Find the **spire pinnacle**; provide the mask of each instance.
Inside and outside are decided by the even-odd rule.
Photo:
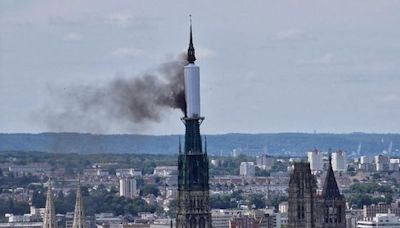
[[[190,19],[190,38],[188,51],[187,58],[188,63],[194,63],[196,59],[195,55],[195,51],[193,43],[192,28],[192,15],[189,15]]]
[[[329,165],[325,179],[324,186],[323,184],[322,196],[326,199],[333,199],[342,197],[339,190],[337,183],[332,167],[332,157],[330,153],[329,155]]]
[[[45,211],[44,218],[43,227],[46,228],[57,228],[57,224],[55,211],[53,199],[54,196],[53,195],[52,189],[51,178],[49,178],[48,183],[48,189],[47,194]]]
[[[79,176],[78,179],[76,195],[76,201],[74,215],[73,226],[71,227],[76,228],[86,228],[85,214],[83,208],[82,200],[81,197],[80,178]]]

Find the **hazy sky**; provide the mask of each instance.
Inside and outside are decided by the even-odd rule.
[[[240,1],[224,0],[212,1],[96,0],[91,1],[51,0],[0,0],[0,132],[75,131],[101,133],[133,133],[160,134],[183,133],[183,126],[179,119],[182,114],[176,110],[168,111],[161,122],[138,126],[124,121],[112,121],[94,113],[79,116],[79,121],[66,117],[58,124],[48,120],[49,113],[63,112],[63,108],[69,107],[57,99],[57,91],[68,93],[71,87],[81,85],[102,86],[117,76],[128,77],[142,73],[165,61],[173,58],[187,48],[188,38],[188,15],[193,13],[195,46],[197,53],[197,63],[201,68],[202,113],[206,118],[202,128],[202,133],[251,132],[350,132],[358,131],[373,132],[400,132],[400,1],[396,0],[320,0],[278,1],[262,0]]]

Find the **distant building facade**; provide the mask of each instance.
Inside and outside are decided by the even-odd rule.
[[[178,170],[178,166],[157,166],[154,170],[154,175],[160,176],[162,177],[166,177],[175,174],[177,174]]]
[[[256,165],[261,169],[268,170],[272,169],[272,167],[274,163],[274,158],[271,156],[265,155],[261,155],[256,157]]]
[[[333,171],[340,171],[342,172],[347,171],[347,166],[346,153],[343,151],[339,150],[339,151],[332,153],[332,167]]]
[[[372,220],[358,221],[357,224],[357,228],[376,228],[380,227],[387,228],[399,228],[400,226],[400,218],[393,214],[377,214]]]
[[[243,176],[255,176],[255,167],[254,162],[241,162],[240,167],[240,175]]]
[[[310,168],[312,172],[321,171],[323,170],[323,156],[322,152],[318,151],[319,150],[315,150],[307,153],[308,159],[309,165],[310,163]]]
[[[375,164],[376,170],[376,171],[380,172],[381,171],[389,171],[389,157],[382,155],[378,155],[374,157]]]
[[[137,192],[136,180],[133,178],[123,178],[118,182],[120,183],[119,188],[120,186],[120,194],[118,195],[128,198],[133,198],[137,196],[138,195]]]

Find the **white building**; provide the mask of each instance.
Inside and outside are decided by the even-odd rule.
[[[396,158],[392,158],[390,159],[389,170],[392,171],[399,171],[400,165],[400,159]]]
[[[386,156],[382,155],[378,155],[374,157],[375,159],[374,158],[375,163],[376,171],[389,171],[389,158]]]
[[[256,164],[260,169],[269,170],[271,169],[274,163],[274,158],[271,156],[265,155],[261,155],[256,157]]]
[[[332,167],[333,171],[347,171],[347,166],[346,153],[343,151],[339,150],[339,151],[332,153]]]
[[[308,157],[308,162],[310,163],[310,167],[311,171],[315,172],[316,171],[322,171],[323,169],[323,154],[317,150],[315,150],[307,153]]]
[[[132,178],[123,178],[121,179],[120,180],[120,196],[122,196],[128,198],[133,198],[137,196],[138,194],[136,184],[136,180]]]
[[[124,169],[116,169],[116,176],[119,177],[131,177],[142,176],[142,174],[141,170],[137,170],[133,168],[128,168]]]
[[[178,168],[177,166],[157,166],[154,170],[154,175],[165,177],[175,174],[177,174]]]
[[[288,202],[281,202],[278,207],[279,211],[278,209],[279,213],[288,213]]]
[[[240,175],[243,176],[255,176],[255,167],[254,162],[241,162],[240,169]]]
[[[361,156],[360,159],[360,164],[366,164],[371,163],[371,162],[368,156]]]
[[[394,228],[399,228],[400,226],[400,218],[396,216],[393,214],[376,214],[376,216],[371,220],[373,221],[358,221],[357,224],[357,228],[368,228],[375,227]]]
[[[211,211],[212,221],[212,227],[215,228],[229,228],[229,221],[233,218],[242,216],[244,212],[243,210],[231,209],[214,209]]]

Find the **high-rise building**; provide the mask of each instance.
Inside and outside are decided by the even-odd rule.
[[[331,158],[329,158],[329,165],[321,196],[316,196],[316,182],[314,177],[311,173],[310,164],[302,162],[294,164],[294,170],[290,177],[288,194],[289,192],[288,205],[288,228],[346,228],[345,207],[345,198],[339,191],[332,167]]]
[[[339,150],[339,151],[332,153],[332,167],[333,171],[343,171],[341,172],[347,171],[347,166],[346,153],[343,151]]]
[[[137,192],[136,180],[133,178],[126,177],[119,180],[119,184],[120,190],[119,188],[120,196],[122,196],[128,198],[133,198],[137,196],[138,195]]]
[[[87,226],[85,216],[82,199],[81,198],[81,194],[80,181],[78,180],[76,195],[76,201],[74,213],[73,225],[72,228],[87,228]]]
[[[49,179],[48,184],[48,189],[47,193],[45,211],[43,221],[43,228],[57,228],[57,224],[55,211],[53,198],[54,198],[53,194],[52,189],[51,179]]]
[[[176,228],[209,228],[212,226],[210,209],[209,208],[209,165],[207,155],[207,147],[205,141],[205,150],[203,153],[202,142],[200,134],[200,124],[204,119],[200,114],[200,76],[199,67],[194,64],[195,60],[195,50],[193,45],[192,26],[190,23],[190,38],[187,59],[188,63],[184,68],[185,100],[186,98],[186,111],[185,115],[182,119],[185,125],[185,142],[184,151],[179,151],[178,164],[178,190],[177,205]]]
[[[260,169],[269,170],[271,169],[274,163],[274,158],[271,156],[265,155],[261,155],[256,157],[256,164]]]
[[[360,164],[365,164],[370,163],[370,160],[368,156],[361,156],[360,159]]]
[[[374,157],[375,164],[376,170],[377,171],[389,171],[389,157],[382,155],[378,155]]]
[[[255,176],[255,167],[254,162],[241,162],[240,167],[240,175],[243,176]]]
[[[315,150],[307,153],[308,157],[308,161],[310,165],[310,168],[312,172],[321,171],[323,170],[323,155],[320,151],[316,150]]]

